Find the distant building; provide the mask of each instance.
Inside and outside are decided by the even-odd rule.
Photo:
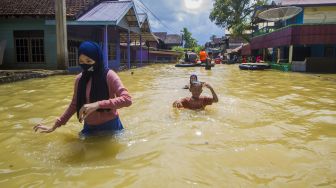
[[[214,57],[218,56],[220,53],[222,56],[226,53],[226,49],[230,48],[229,47],[229,39],[225,36],[221,37],[215,37],[210,40],[210,41],[205,43],[205,48],[207,52],[212,52]]]
[[[229,47],[227,48],[232,49],[234,49],[238,47],[240,47],[245,43],[247,42],[241,37],[232,36],[231,34],[227,34],[226,37],[227,35]]]
[[[253,18],[253,29],[252,38],[249,47],[253,56],[260,55],[266,60],[281,63],[290,63],[291,67],[293,71],[322,72],[336,72],[336,2],[331,0],[306,0],[302,1],[292,0],[281,0],[269,6],[258,7],[255,11]],[[303,8],[301,12],[292,18],[285,21],[269,22],[259,19],[258,14],[263,11],[277,6],[295,6]]]
[[[182,46],[182,37],[180,35],[176,34],[167,34],[167,32],[154,32],[153,34],[157,37],[159,41],[159,46],[157,46],[161,49],[166,49],[171,50],[173,47],[178,46]]]

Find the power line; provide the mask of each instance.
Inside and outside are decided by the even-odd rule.
[[[161,19],[152,12],[141,0],[138,0],[136,1],[142,4],[138,4],[139,6],[143,8],[145,12],[150,12],[153,17],[157,20],[158,20],[160,24],[167,28],[167,29],[171,31],[175,32],[177,31],[173,31],[176,29],[171,28],[161,21]],[[177,33],[179,33],[178,31]]]
[[[163,24],[163,20],[162,22],[161,19],[152,12],[142,1],[143,0],[136,0],[138,6],[144,10],[142,11],[148,12],[163,26],[167,29],[174,32],[175,33],[179,33],[179,31],[178,31],[174,28],[167,26],[164,22]]]

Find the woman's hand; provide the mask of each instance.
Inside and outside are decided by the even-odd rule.
[[[50,127],[48,127],[42,124],[39,124],[33,127],[33,128],[35,132],[39,131],[41,133],[50,133],[57,129],[59,126],[55,125],[57,124],[55,122],[54,126]]]
[[[79,114],[79,121],[82,123],[83,120],[93,112],[97,110],[99,107],[99,106],[98,102],[94,102],[96,103],[92,103],[83,105],[84,106],[80,109]]]

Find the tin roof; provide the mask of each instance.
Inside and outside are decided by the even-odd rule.
[[[19,0],[21,1],[15,0],[1,0],[0,7],[0,17],[19,16],[30,16],[35,17],[39,16],[46,17],[53,17],[55,13],[55,0]],[[104,0],[66,0],[66,14],[68,18],[72,19],[76,19],[79,15],[93,7],[97,4]]]
[[[166,44],[182,44],[182,37],[180,35],[176,34],[167,34],[167,32],[154,32],[154,35],[157,37]]]
[[[170,34],[166,36],[165,44],[178,44],[178,45],[182,43],[182,37],[180,35],[176,34]]]
[[[104,1],[106,2],[102,2],[80,17],[77,21],[113,21],[117,22],[118,21],[124,16],[125,16],[129,9],[132,7],[133,3],[130,1]],[[133,20],[136,21],[138,20]]]
[[[138,13],[138,15],[140,26],[142,32],[151,32],[151,29],[150,24],[148,19],[148,15],[145,13]]]
[[[141,24],[145,22],[147,18],[147,14],[145,13],[138,13],[139,21]]]
[[[154,35],[158,37],[160,40],[165,41],[167,36],[167,32],[154,32]]]

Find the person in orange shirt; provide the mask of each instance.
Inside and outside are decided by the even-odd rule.
[[[199,54],[201,63],[206,63],[207,59],[207,54],[204,48],[200,51],[200,53]]]

